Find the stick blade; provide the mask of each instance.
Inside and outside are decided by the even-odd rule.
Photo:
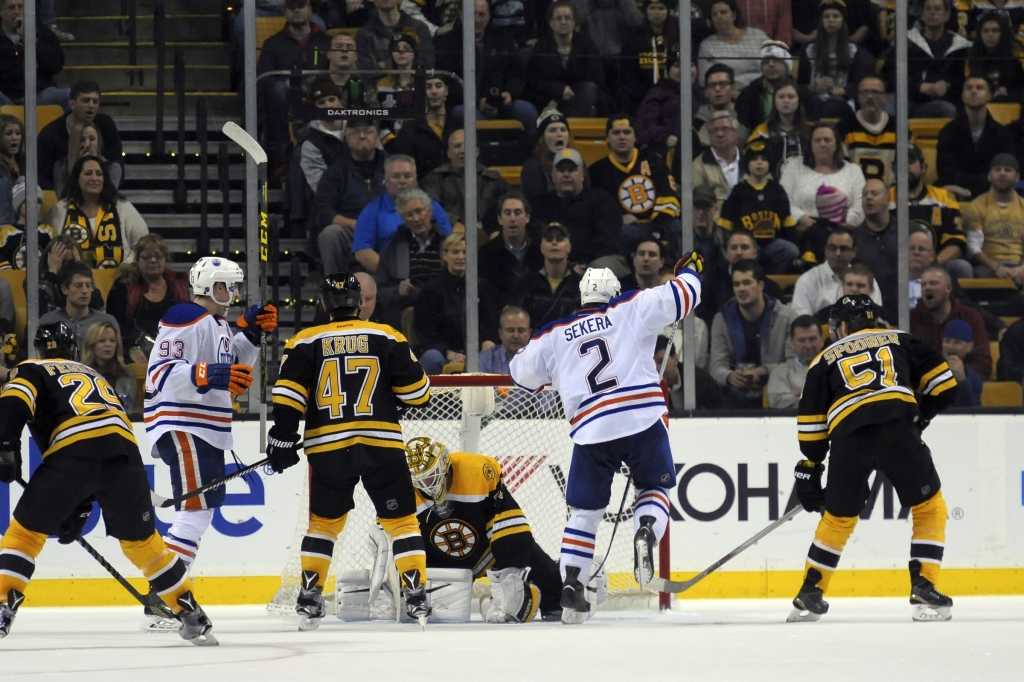
[[[232,121],[227,121],[222,128],[222,132],[230,139],[237,143],[255,161],[257,165],[266,163],[268,159],[266,153],[254,138],[236,123]]]

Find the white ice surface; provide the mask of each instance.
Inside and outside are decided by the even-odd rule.
[[[607,612],[578,627],[539,622],[520,626],[469,625],[431,626],[423,633],[415,624],[345,624],[326,618],[318,631],[299,633],[294,620],[269,617],[261,607],[212,606],[207,608],[222,646],[197,649],[176,636],[138,633],[141,611],[136,608],[32,608],[29,602],[20,612],[10,637],[0,641],[0,680],[203,681],[251,682],[284,680],[478,682],[513,680],[573,682],[675,680],[721,682],[734,680],[802,682],[936,680],[976,681],[1024,680],[1024,597],[957,597],[951,623],[913,623],[907,599],[832,599],[830,613],[817,623],[784,624],[791,606],[785,600],[729,600],[676,602],[671,614]]]

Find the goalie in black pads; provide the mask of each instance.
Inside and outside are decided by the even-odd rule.
[[[914,620],[949,620],[953,601],[935,588],[943,556],[947,511],[930,451],[920,435],[931,419],[955,401],[956,381],[940,353],[906,332],[877,328],[878,313],[868,295],[843,296],[831,309],[829,325],[833,343],[811,362],[798,409],[798,440],[804,457],[795,468],[797,497],[807,511],[824,512],[807,556],[804,582],[795,600],[789,621],[817,620],[829,610],[823,595],[869,494],[868,479],[873,469],[885,474],[894,486],[902,505],[912,508],[913,523],[909,567],[911,586],[910,598]],[[826,455],[830,455],[828,486],[823,491],[821,483]]]
[[[98,372],[78,362],[79,348],[75,332],[63,322],[39,326],[34,342],[41,359],[23,361],[10,373],[10,380],[0,392],[0,484],[22,479],[21,434],[25,424],[43,452],[43,462],[35,471],[15,509],[12,522],[0,541],[0,639],[8,635],[35,568],[35,562],[49,535],[57,535],[61,544],[68,544],[78,539],[91,513],[93,499],[99,503],[108,535],[119,539],[122,552],[146,576],[151,588],[176,616],[180,637],[198,645],[217,645],[209,618],[193,598],[186,564],[169,550],[155,529],[148,479],[131,425],[113,388]]]
[[[362,298],[359,281],[352,273],[327,274],[320,288],[321,302],[332,321],[303,331],[287,342],[278,379],[273,390],[274,426],[269,430],[267,455],[274,470],[280,472],[298,462],[299,422],[305,417],[304,448],[310,466],[309,525],[301,546],[302,583],[295,611],[304,617],[299,629],[314,629],[327,612],[322,593],[335,544],[354,505],[353,491],[360,478],[390,541],[409,616],[424,625],[430,612],[425,593],[426,563],[423,543],[416,517],[415,494],[405,460],[404,441],[398,419],[398,405],[422,406],[430,400],[429,380],[414,358],[403,335],[391,327],[358,319]]]

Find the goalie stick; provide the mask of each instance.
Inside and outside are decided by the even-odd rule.
[[[129,582],[94,548],[79,534],[74,540],[91,556],[120,584],[140,603],[165,618],[172,619],[178,619],[156,593],[151,592],[143,595]],[[19,477],[16,481],[24,488],[28,488],[25,480]]]
[[[175,498],[167,498],[159,495],[151,490],[151,501],[154,507],[161,508],[171,507],[181,502],[209,491],[220,487],[229,481],[245,475],[260,467],[269,463],[269,458],[265,458],[253,464],[237,470],[231,474],[215,480],[207,485],[187,492]]]
[[[756,544],[760,540],[797,515],[804,508],[798,505],[735,549],[717,561],[695,577],[685,581],[673,581],[658,577],[654,578],[648,585],[657,592],[680,593],[687,590],[750,547]]]
[[[238,144],[253,160],[257,168],[258,178],[259,262],[260,301],[267,302],[267,265],[269,253],[268,211],[267,154],[255,139],[233,121],[227,121],[222,128],[224,135]],[[266,333],[260,333],[260,386],[259,390],[260,410],[260,452],[266,454],[267,405],[266,400],[268,363]]]

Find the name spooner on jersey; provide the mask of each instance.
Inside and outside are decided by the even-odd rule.
[[[570,342],[575,339],[597,331],[601,331],[612,328],[612,322],[604,315],[589,317],[568,327],[564,331],[565,339]]]

